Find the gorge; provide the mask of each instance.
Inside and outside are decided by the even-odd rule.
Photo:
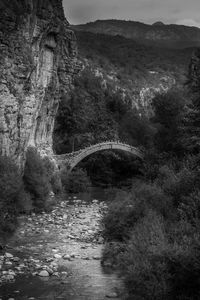
[[[73,300],[138,299],[193,300],[200,299],[199,275],[200,271],[200,57],[200,29],[185,26],[169,25],[159,22],[149,25],[131,21],[108,20],[98,21],[78,26],[71,26],[65,17],[62,0],[0,0],[0,300],[43,300],[68,299]]]

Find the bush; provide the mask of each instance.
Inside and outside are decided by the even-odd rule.
[[[40,211],[47,208],[47,202],[50,191],[50,187],[49,180],[43,161],[39,154],[38,154],[36,149],[30,147],[27,151],[26,158],[26,162],[25,166],[23,179],[24,181],[26,191],[30,193],[33,203],[33,205],[36,211]]]
[[[103,248],[102,256],[101,260],[101,264],[105,267],[111,267],[114,269],[120,268],[121,260],[120,262],[122,254],[125,252],[126,248],[126,243],[112,242],[110,242],[105,245],[107,246]]]
[[[142,207],[144,211],[153,210],[159,214],[166,218],[172,218],[174,213],[173,204],[173,199],[169,195],[165,194],[163,190],[160,186],[155,183],[145,183],[140,181],[136,181],[132,188],[132,193],[137,200],[137,207]]]
[[[145,215],[147,211],[151,209],[155,211],[159,214],[165,217],[169,218],[173,216],[173,212],[172,199],[164,194],[163,190],[154,184],[147,184],[137,181],[133,186],[131,193],[121,191],[117,193],[115,200],[109,205],[108,213],[104,216],[103,220],[104,228],[104,233],[105,237],[109,240],[114,240],[123,241],[129,238],[130,232],[137,222]]]
[[[121,271],[125,279],[125,284],[129,293],[130,297],[134,297],[134,299],[159,299],[157,300],[164,299],[168,292],[168,288],[167,282],[169,278],[166,261],[165,252],[167,252],[168,244],[165,233],[163,219],[154,212],[150,210],[147,215],[140,220],[132,231],[130,240],[124,253],[122,253],[120,258],[121,264]]]
[[[143,207],[136,208],[134,199],[130,193],[125,192],[121,191],[117,195],[115,199],[109,206],[107,214],[103,218],[102,222],[104,226],[104,233],[103,231],[104,236],[107,240],[116,241],[122,241],[126,240],[129,236],[130,231],[139,218],[141,218],[144,214]]]
[[[18,208],[19,203],[23,192],[23,182],[17,167],[11,159],[7,157],[0,156],[0,237],[4,238],[15,230],[17,220]]]
[[[199,282],[200,260],[200,245],[199,241],[200,235],[195,228],[185,221],[178,222],[173,225],[173,230],[168,234],[165,229],[166,225],[164,219],[154,212],[150,210],[147,215],[137,223],[132,232],[127,246],[123,248],[123,251],[118,251],[117,263],[120,268],[121,272],[125,279],[125,284],[131,299],[146,299],[181,299],[179,300],[188,299],[193,300],[198,299],[200,293]]]
[[[44,167],[46,174],[48,178],[49,183],[54,194],[60,194],[62,191],[62,186],[60,172],[56,170],[54,163],[47,157],[44,157],[43,160]]]
[[[168,284],[171,290],[170,292],[174,299],[184,300],[188,299],[192,300],[199,299],[200,291],[199,283],[200,261],[200,236],[199,227],[194,227],[186,221],[180,220],[182,221],[176,223],[170,236],[171,241],[170,250],[168,257],[167,264],[168,271],[170,275],[170,280]]]
[[[179,205],[178,209],[180,217],[180,218],[189,222],[193,225],[199,225],[200,221],[200,191],[197,190],[190,194],[190,195],[183,197],[181,202]]]
[[[181,128],[182,123],[185,104],[185,100],[182,91],[172,89],[168,91],[168,92],[164,94],[160,94],[156,95],[152,101],[152,105],[155,113],[154,120],[157,128],[157,132],[155,136],[155,144],[157,148],[160,152],[173,152],[180,156],[184,151],[180,138],[182,133]]]
[[[61,193],[63,189],[61,180],[61,176],[59,172],[54,172],[54,173],[51,178],[50,181],[51,186],[54,194],[57,195]]]
[[[61,173],[62,184],[66,192],[73,193],[85,192],[89,190],[89,187],[91,187],[91,183],[89,178],[88,178],[87,174],[84,170],[80,169],[77,169],[69,173],[65,170]]]
[[[20,198],[18,202],[18,209],[19,213],[26,214],[32,213],[30,212],[34,209],[33,205],[33,202],[31,196],[28,192],[26,192],[23,190],[20,196]]]
[[[176,172],[172,169],[167,166],[164,166],[159,169],[158,182],[158,184],[161,186],[165,193],[173,198],[174,206],[177,208],[183,197],[188,196],[195,188],[195,173],[185,167],[184,167],[178,172]]]

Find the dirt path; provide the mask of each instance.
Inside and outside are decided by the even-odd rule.
[[[102,269],[100,262],[103,240],[101,236],[100,220],[102,211],[106,206],[104,202],[99,202],[95,200],[91,203],[87,203],[81,200],[74,199],[71,203],[68,201],[62,202],[49,214],[33,215],[30,217],[24,217],[20,219],[20,226],[15,236],[10,243],[6,253],[0,256],[0,300],[6,300],[10,299],[21,300],[45,299],[52,300],[56,299],[77,300],[81,299],[94,300],[109,299],[107,298],[123,299],[119,296],[121,287],[121,282],[117,276]]]

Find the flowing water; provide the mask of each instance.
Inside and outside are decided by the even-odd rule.
[[[77,197],[70,197],[58,204],[52,212],[48,214],[26,216],[20,218],[20,225],[15,235],[9,243],[5,253],[0,256],[0,299],[6,300],[11,299],[20,300],[31,299],[45,299],[52,300],[56,299],[77,300],[81,299],[90,300],[101,300],[110,298],[123,299],[121,294],[122,288],[121,280],[113,273],[109,269],[105,270],[101,265],[100,260],[103,247],[103,240],[101,236],[101,222],[102,213],[106,208],[105,196],[100,190],[95,195],[80,195]]]

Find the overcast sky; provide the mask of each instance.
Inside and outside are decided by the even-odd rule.
[[[183,24],[191,26],[196,26],[200,27],[200,0],[63,0],[66,16],[68,20],[72,24],[79,24],[100,19],[118,19],[140,21],[146,23],[152,23],[156,21],[162,21],[165,23],[172,23]]]

